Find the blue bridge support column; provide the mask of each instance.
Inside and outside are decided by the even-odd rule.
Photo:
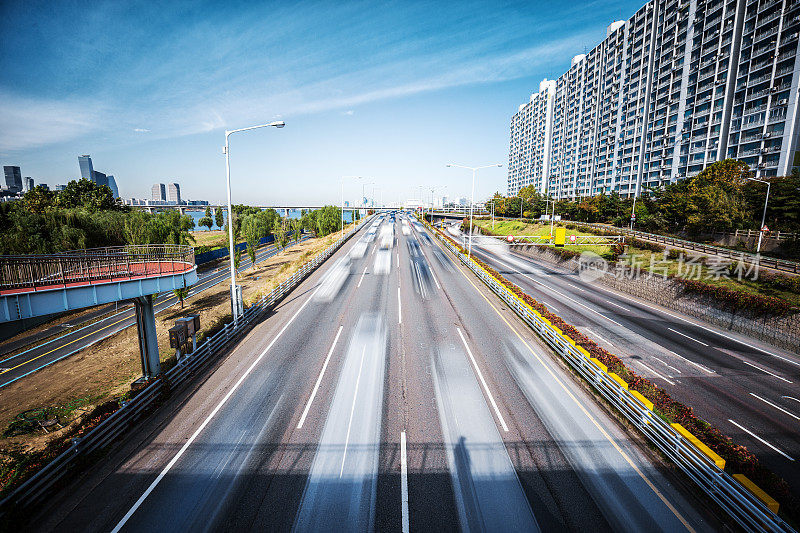
[[[135,307],[137,328],[142,366],[143,378],[146,380],[156,377],[160,374],[160,365],[158,345],[153,306],[153,299],[152,295],[148,295],[138,297],[133,299]]]

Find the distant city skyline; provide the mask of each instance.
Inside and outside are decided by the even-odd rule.
[[[602,41],[607,24],[640,8],[640,0],[618,2],[598,1],[587,4],[530,2],[522,4],[405,2],[399,5],[313,2],[296,5],[243,4],[232,10],[226,5],[169,3],[124,10],[113,2],[91,6],[92,26],[104,29],[89,40],[77,39],[71,25],[86,16],[86,6],[75,4],[4,4],[0,23],[8,36],[0,55],[0,161],[21,166],[36,180],[59,184],[73,178],[75,155],[90,153],[116,176],[122,197],[147,197],[150,184],[176,176],[193,187],[190,196],[218,202],[225,198],[224,130],[285,119],[287,128],[246,132],[230,137],[233,202],[338,202],[341,176],[361,175],[376,183],[386,202],[418,197],[419,184],[444,185],[452,198],[470,193],[470,173],[444,168],[450,162],[471,165],[506,163],[508,155],[508,119],[541,78],[568,68],[568,58]],[[477,199],[506,189],[506,169],[482,170],[476,188]],[[355,203],[362,196],[359,183],[345,181],[345,198]],[[153,24],[152,10],[158,8],[160,24]]]

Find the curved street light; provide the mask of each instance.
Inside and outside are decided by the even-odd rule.
[[[472,171],[472,188],[470,208],[470,231],[469,235],[468,258],[471,257],[472,239],[473,220],[474,198],[474,194],[476,175],[477,170],[483,169],[485,168],[502,167],[502,164],[495,164],[476,167],[471,167],[452,163],[445,165],[448,167],[453,167],[467,169]]]
[[[226,157],[227,202],[228,216],[229,246],[230,271],[231,281],[231,301],[234,324],[238,322],[239,315],[243,312],[243,308],[241,296],[237,291],[236,280],[236,273],[234,261],[234,250],[233,221],[231,199],[231,186],[229,156],[229,137],[234,133],[267,127],[283,128],[286,124],[283,120],[270,123],[232,130],[226,130],[225,135],[225,140],[224,153]]]

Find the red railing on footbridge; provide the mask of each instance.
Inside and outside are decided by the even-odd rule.
[[[70,251],[55,254],[39,255],[0,256],[0,294],[12,294],[138,279],[177,274],[191,271],[195,266],[193,247],[180,245],[153,244],[149,245],[131,245]]]

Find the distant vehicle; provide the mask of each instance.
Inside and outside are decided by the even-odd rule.
[[[393,225],[386,224],[381,227],[379,240],[381,249],[388,249],[392,248],[394,239],[394,229]]]

